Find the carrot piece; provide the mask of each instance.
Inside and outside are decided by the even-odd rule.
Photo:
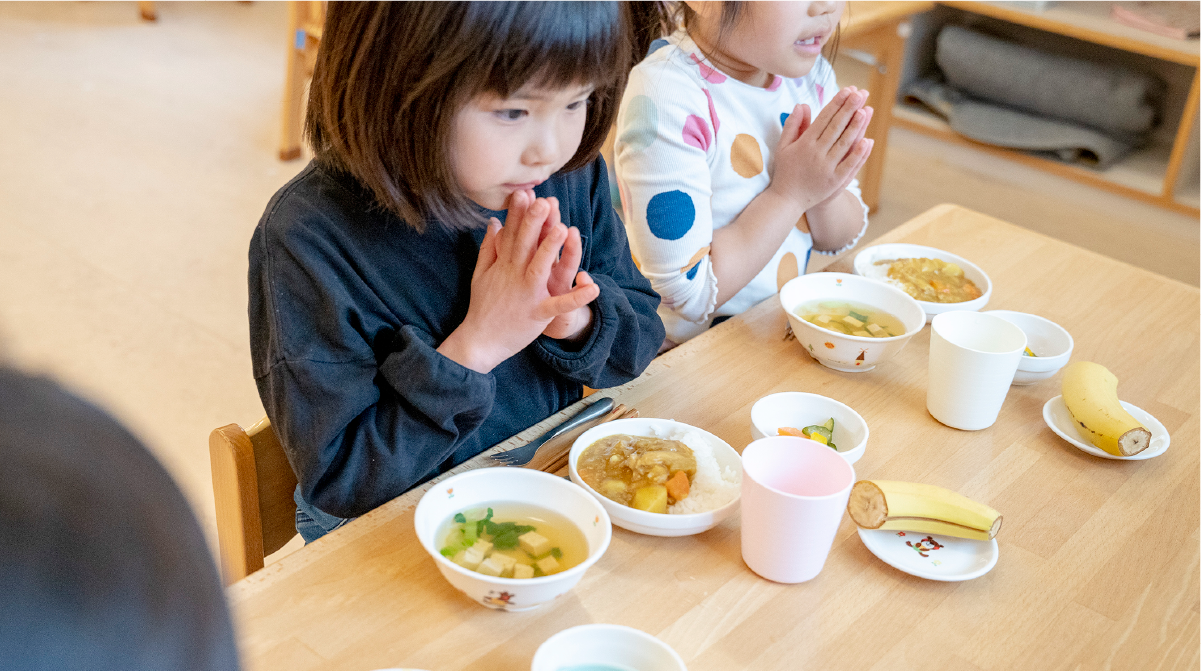
[[[671,498],[676,501],[680,501],[688,496],[690,491],[690,483],[686,472],[682,470],[676,472],[665,484],[668,493]]]
[[[791,427],[778,427],[778,435],[784,436],[807,437],[803,434],[801,430]]]

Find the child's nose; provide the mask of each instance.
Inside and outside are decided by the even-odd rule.
[[[557,160],[559,147],[558,139],[553,129],[543,129],[532,137],[521,157],[524,164],[537,166],[551,164]]]

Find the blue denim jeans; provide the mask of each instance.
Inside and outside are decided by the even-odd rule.
[[[307,544],[348,523],[352,518],[342,518],[328,514],[314,507],[301,498],[298,486],[294,494],[294,500],[297,505],[295,516],[295,523],[297,531]]]

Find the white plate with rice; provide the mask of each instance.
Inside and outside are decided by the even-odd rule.
[[[595,497],[609,514],[614,525],[637,533],[667,537],[693,535],[712,528],[738,511],[742,473],[741,457],[729,444],[709,432],[674,420],[650,418],[636,418],[607,422],[588,430],[576,439],[569,454],[570,479]],[[578,473],[576,465],[583,451],[599,439],[616,434],[625,434],[679,440],[692,449],[697,461],[697,470],[687,497],[670,506],[667,514],[649,512],[632,508],[607,498],[585,483]]]

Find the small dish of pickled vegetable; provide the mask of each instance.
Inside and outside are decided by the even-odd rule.
[[[850,463],[858,461],[864,454],[869,433],[867,424],[857,412],[843,403],[821,395],[803,392],[781,392],[763,397],[754,403],[751,409],[751,435],[753,440],[775,435],[791,435],[810,439],[827,445]]]
[[[983,270],[963,257],[936,248],[902,243],[874,245],[863,249],[856,256],[854,262],[855,274],[900,288],[917,301],[927,315],[927,322],[942,312],[961,310],[975,311],[984,308],[991,295],[991,281]]]

